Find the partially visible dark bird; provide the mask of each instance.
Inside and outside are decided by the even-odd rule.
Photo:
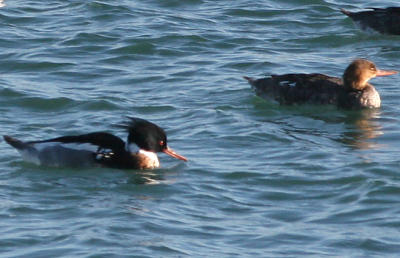
[[[45,140],[24,142],[9,136],[3,136],[4,140],[19,151],[24,160],[32,162],[41,165],[51,166],[86,167],[96,166],[123,169],[151,169],[158,168],[160,164],[156,152],[163,152],[175,158],[186,161],[186,158],[178,154],[168,147],[167,142],[167,137],[163,129],[155,124],[143,119],[137,118],[129,118],[128,124],[121,126],[128,130],[128,137],[126,143],[120,138],[109,133],[103,132],[97,132],[74,136],[66,136]]]
[[[370,11],[355,12],[351,12],[344,9],[340,9],[342,13],[348,16],[353,20],[355,24],[365,31],[372,30],[384,34],[400,35],[400,7],[390,7],[386,8],[366,8]]]
[[[329,104],[335,105],[341,108],[349,109],[376,108],[380,107],[381,103],[379,94],[372,85],[368,83],[369,79],[379,76],[391,75],[397,73],[396,71],[386,71],[377,69],[374,63],[365,59],[355,59],[346,69],[342,78],[333,77],[318,73],[306,74],[295,74],[273,75],[269,77],[259,79],[255,79],[248,77],[244,77],[252,86],[258,96],[268,99],[272,99],[282,104],[316,104],[320,105]]]

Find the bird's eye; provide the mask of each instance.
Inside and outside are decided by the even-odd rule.
[[[160,141],[159,143],[161,147],[162,146],[164,145],[164,141]]]
[[[376,67],[375,66],[371,66],[370,69],[372,71],[376,71]]]

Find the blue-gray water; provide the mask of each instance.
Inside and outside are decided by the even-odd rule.
[[[383,7],[397,5],[398,1],[307,0],[261,1],[248,0],[232,1],[191,0],[101,1],[38,1],[6,0],[0,11],[0,133],[30,140],[103,130],[125,137],[125,133],[116,126],[128,115],[145,118],[162,126],[168,133],[170,146],[191,160],[185,163],[160,154],[162,168],[152,171],[124,171],[108,169],[78,169],[41,167],[23,162],[17,152],[4,142],[0,141],[0,257],[137,257],[346,257],[397,256],[400,252],[400,168],[399,154],[400,138],[399,75],[372,80],[382,97],[382,109],[368,112],[344,112],[332,107],[284,107],[256,98],[242,75],[258,77],[272,73],[299,72],[319,72],[339,76],[350,61],[358,56],[370,59],[383,69],[400,69],[400,37],[364,34],[354,27],[351,21],[339,12],[340,8],[358,10],[363,7]]]

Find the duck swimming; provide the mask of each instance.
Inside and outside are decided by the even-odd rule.
[[[128,131],[127,144],[120,138],[109,133],[103,132],[95,132],[81,135],[71,136],[64,136],[45,140],[24,142],[9,136],[3,136],[4,140],[19,151],[24,160],[40,165],[50,166],[85,167],[97,166],[121,169],[154,169],[160,166],[159,160],[156,153],[163,152],[175,158],[186,161],[187,159],[173,151],[167,144],[167,136],[163,129],[155,124],[143,119],[131,117],[126,125],[121,126]]]
[[[400,7],[389,7],[387,8],[367,8],[371,10],[359,12],[352,12],[342,9],[341,8],[341,12],[349,17],[353,20],[355,24],[365,31],[372,30],[379,33],[384,34],[400,35]]]
[[[282,104],[317,104],[321,105],[328,104],[336,105],[340,108],[351,109],[374,108],[380,107],[381,103],[379,94],[372,85],[368,83],[371,78],[396,74],[396,71],[386,71],[377,69],[374,63],[365,59],[356,59],[345,70],[342,78],[333,77],[318,73],[306,74],[295,74],[273,75],[267,78],[255,79],[248,77],[244,77],[252,86],[258,96],[268,99],[272,99]]]

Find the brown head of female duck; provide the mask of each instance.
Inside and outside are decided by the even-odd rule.
[[[338,102],[338,106],[344,108],[350,109],[369,108],[379,108],[381,104],[380,96],[376,89],[368,81],[374,77],[391,75],[398,73],[395,71],[389,71],[379,70],[374,63],[368,60],[364,59],[356,59],[347,67],[343,75],[343,80],[344,92],[339,95]]]
[[[378,93],[372,85],[368,83],[369,79],[379,76],[391,75],[397,73],[396,71],[385,71],[377,69],[372,62],[365,59],[355,59],[346,69],[342,78],[333,77],[318,73],[304,74],[294,74],[272,75],[269,77],[258,79],[253,79],[249,77],[244,77],[252,86],[258,96],[268,99],[272,99],[282,104],[290,105],[295,104],[313,104],[324,105],[329,104],[336,105],[341,108],[350,109],[373,108],[380,107],[380,98]]]

